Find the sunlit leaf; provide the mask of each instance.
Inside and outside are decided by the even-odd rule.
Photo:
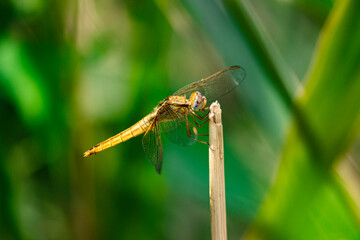
[[[353,104],[360,101],[360,32],[353,29],[360,29],[360,17],[357,11],[360,7],[360,3],[354,0],[338,1],[327,22],[318,44],[318,50],[314,60],[314,65],[309,73],[308,82],[303,97],[299,100],[304,116],[305,125],[294,125],[285,148],[277,180],[261,210],[258,220],[248,235],[248,239],[311,239],[357,239],[360,235],[357,212],[351,199],[332,170],[334,161],[339,160],[349,148],[359,132],[360,109]]]
[[[0,39],[0,84],[4,91],[6,91],[9,97],[11,97],[23,119],[30,125],[39,124],[44,118],[47,111],[47,98],[45,90],[40,80],[33,67],[31,66],[30,61],[24,49],[19,42],[12,38],[8,37]]]

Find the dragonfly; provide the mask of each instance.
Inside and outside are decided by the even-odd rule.
[[[161,139],[161,135],[164,134],[172,141],[181,145],[191,145],[197,141],[208,145],[208,143],[198,139],[198,136],[209,136],[204,134],[199,134],[196,127],[189,121],[189,115],[198,128],[199,128],[209,121],[209,108],[211,103],[234,89],[245,79],[246,73],[242,67],[238,66],[232,66],[201,80],[185,86],[166,98],[157,105],[152,112],[130,127],[114,136],[96,145],[84,153],[84,158],[97,153],[144,133],[142,141],[143,147],[146,155],[158,174],[161,173],[163,158],[163,151]],[[204,111],[207,114],[199,114]],[[198,121],[205,121],[199,124]]]

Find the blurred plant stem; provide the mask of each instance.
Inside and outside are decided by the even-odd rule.
[[[307,83],[303,96],[298,100],[316,146],[317,155],[309,149],[307,140],[301,136],[303,129],[295,124],[292,129],[287,141],[277,179],[260,211],[259,217],[251,230],[247,235],[247,239],[323,239],[328,237],[354,239],[359,238],[359,212],[349,195],[332,170],[334,162],[341,159],[352,144],[359,132],[360,120],[360,110],[352,104],[360,101],[360,64],[360,32],[353,29],[360,29],[359,1],[355,0],[337,1],[328,19],[322,32]]]
[[[300,134],[305,138],[309,148],[313,153],[314,155],[318,155],[318,144],[315,140],[308,121],[304,117],[301,108],[296,100],[296,91],[302,92],[302,84],[296,80],[290,81],[293,77],[292,71],[289,67],[283,60],[277,50],[276,46],[272,43],[271,38],[267,35],[255,13],[251,8],[250,4],[246,1],[225,0],[227,8],[231,13],[239,27],[244,32],[250,46],[264,69],[268,75],[271,82],[275,87],[275,89],[282,100],[282,102],[289,112],[293,113],[293,118],[301,129]],[[298,82],[295,86],[293,81]]]
[[[244,32],[249,44],[260,62],[270,78],[270,79],[281,97],[286,107],[290,110],[294,108],[295,103],[293,100],[292,94],[293,88],[285,85],[291,77],[289,72],[282,72],[283,69],[289,69],[282,66],[283,62],[279,59],[278,54],[275,50],[277,48],[271,43],[270,39],[262,28],[255,16],[250,9],[250,7],[247,1],[224,0],[225,4],[227,8],[231,13],[240,29]],[[279,61],[275,61],[276,58]]]

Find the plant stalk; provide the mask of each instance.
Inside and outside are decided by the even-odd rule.
[[[210,106],[209,127],[209,142],[210,146],[209,151],[209,183],[210,205],[211,227],[211,232],[212,240],[227,240],[226,212],[225,191],[224,168],[224,159],[223,136],[223,130],[221,118],[221,111],[219,103],[217,101]]]

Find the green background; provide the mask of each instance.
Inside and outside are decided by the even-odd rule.
[[[208,172],[208,148],[200,142],[191,147],[178,146],[163,137],[164,159],[162,175],[158,175],[145,157],[140,136],[89,158],[83,158],[83,151],[127,128],[147,114],[163,99],[183,86],[212,74],[228,66],[239,65],[246,69],[247,77],[235,91],[220,100],[223,112],[228,237],[234,239],[360,239],[360,14],[360,2],[356,0],[254,0],[176,0],[172,1],[158,0],[121,1],[67,0],[1,0],[0,6],[0,239],[210,239]]]

